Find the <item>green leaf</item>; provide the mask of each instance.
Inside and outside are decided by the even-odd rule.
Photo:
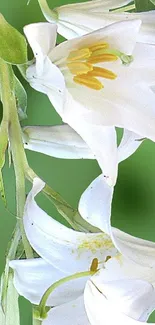
[[[13,275],[11,271],[9,274],[8,286],[7,293],[7,299],[5,319],[5,324],[8,325],[20,325],[19,309],[18,302],[18,298],[19,296],[13,284]]]
[[[17,107],[18,111],[19,119],[22,120],[27,118],[26,109],[27,111],[27,94],[23,86],[16,76],[14,76],[14,83],[15,95]]]
[[[140,12],[145,11],[153,10],[155,9],[155,5],[153,4],[155,4],[155,0],[135,0],[135,3],[136,11]]]
[[[2,172],[2,169],[5,163],[5,153],[7,148],[8,142],[8,121],[6,121],[3,119],[0,126],[0,194],[3,201],[6,207],[6,205],[7,205],[5,192],[4,187]]]
[[[2,172],[0,169],[0,191],[1,197],[4,203],[4,204],[6,208],[7,204],[5,192],[3,178]]]
[[[2,15],[1,13],[0,15],[0,57],[5,61],[12,64],[23,64],[27,62],[27,45],[25,37],[9,24],[7,22]]]

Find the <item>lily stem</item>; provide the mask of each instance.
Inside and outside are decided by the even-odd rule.
[[[17,217],[24,247],[27,258],[33,258],[33,252],[31,247],[27,239],[24,228],[23,221],[23,216],[25,201],[25,182],[24,165],[25,153],[22,140],[21,130],[19,122],[16,104],[16,100],[14,90],[14,75],[11,66],[1,59],[0,60],[1,87],[1,91],[3,107],[3,110],[9,112],[9,138],[14,167],[15,174],[16,180],[16,201]]]

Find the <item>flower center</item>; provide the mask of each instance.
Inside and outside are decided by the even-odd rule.
[[[108,52],[107,50],[110,46],[106,43],[98,43],[93,45],[88,48],[85,48],[73,51],[70,53],[67,59],[67,65],[70,71],[74,76],[73,78],[74,82],[92,89],[99,90],[103,88],[104,87],[103,83],[97,78],[104,78],[114,80],[117,76],[116,74],[109,70],[101,67],[94,66],[94,64],[104,62],[108,62],[115,61],[118,59],[117,55]]]
[[[67,59],[67,66],[73,75],[73,81],[78,84],[83,85],[89,88],[96,90],[100,90],[104,88],[104,84],[100,80],[99,78],[103,78],[113,80],[117,78],[116,74],[110,70],[99,66],[95,66],[93,65],[108,62],[114,62],[120,58],[123,64],[127,64],[132,61],[132,57],[128,56],[121,52],[116,50],[110,49],[108,43],[103,42],[101,43],[96,43],[89,47],[84,48],[71,51]]]

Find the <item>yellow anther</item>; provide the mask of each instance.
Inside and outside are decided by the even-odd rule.
[[[73,82],[79,83],[77,84],[83,85],[89,88],[96,90],[101,90],[104,86],[102,84],[97,78],[93,77],[84,74],[82,75],[74,76],[73,80],[75,81]]]
[[[114,79],[116,79],[117,75],[111,71],[110,70],[98,67],[93,67],[93,70],[87,73],[89,74],[86,75],[96,77],[100,77],[113,80]]]
[[[97,258],[94,258],[91,264],[90,271],[94,272],[97,271],[98,267],[98,265],[99,263]]]
[[[113,54],[106,54],[108,53],[104,54],[93,56],[90,57],[87,62],[93,64],[99,63],[102,62],[106,62],[115,61],[119,58],[115,55]]]
[[[107,43],[97,43],[89,47],[90,51],[94,52],[95,51],[103,49],[107,49],[109,46],[109,44]]]
[[[89,63],[85,62],[71,62],[67,64],[68,67],[71,73],[75,75],[79,75],[88,73],[89,71],[93,70],[93,66]]]
[[[67,62],[81,60],[86,59],[90,57],[92,53],[89,48],[84,48],[82,49],[77,50],[70,52],[70,53],[67,59]]]

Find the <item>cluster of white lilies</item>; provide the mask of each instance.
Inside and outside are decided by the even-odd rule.
[[[33,127],[25,127],[24,132],[25,148],[60,158],[81,159],[97,159],[103,173],[93,181],[81,196],[78,209],[83,219],[92,226],[90,231],[84,228],[83,232],[68,228],[58,222],[42,210],[35,202],[35,197],[46,184],[36,177],[26,201],[24,215],[24,226],[27,237],[31,245],[40,257],[27,260],[15,260],[10,262],[10,266],[14,271],[14,284],[18,292],[33,304],[43,307],[40,316],[43,325],[104,325],[132,325],[147,321],[155,306],[155,243],[134,237],[111,226],[111,208],[114,188],[117,178],[118,164],[136,151],[145,138],[155,140],[155,12],[132,13],[113,11],[114,8],[128,5],[130,1],[116,0],[97,0],[67,5],[50,10],[45,0],[38,0],[44,15],[49,22],[32,24],[25,27],[24,32],[36,58],[27,70],[27,80],[33,88],[47,95],[52,104],[64,122],[61,126]],[[119,146],[117,147],[116,127],[124,128],[124,132]],[[56,45],[57,32],[69,40]]]

